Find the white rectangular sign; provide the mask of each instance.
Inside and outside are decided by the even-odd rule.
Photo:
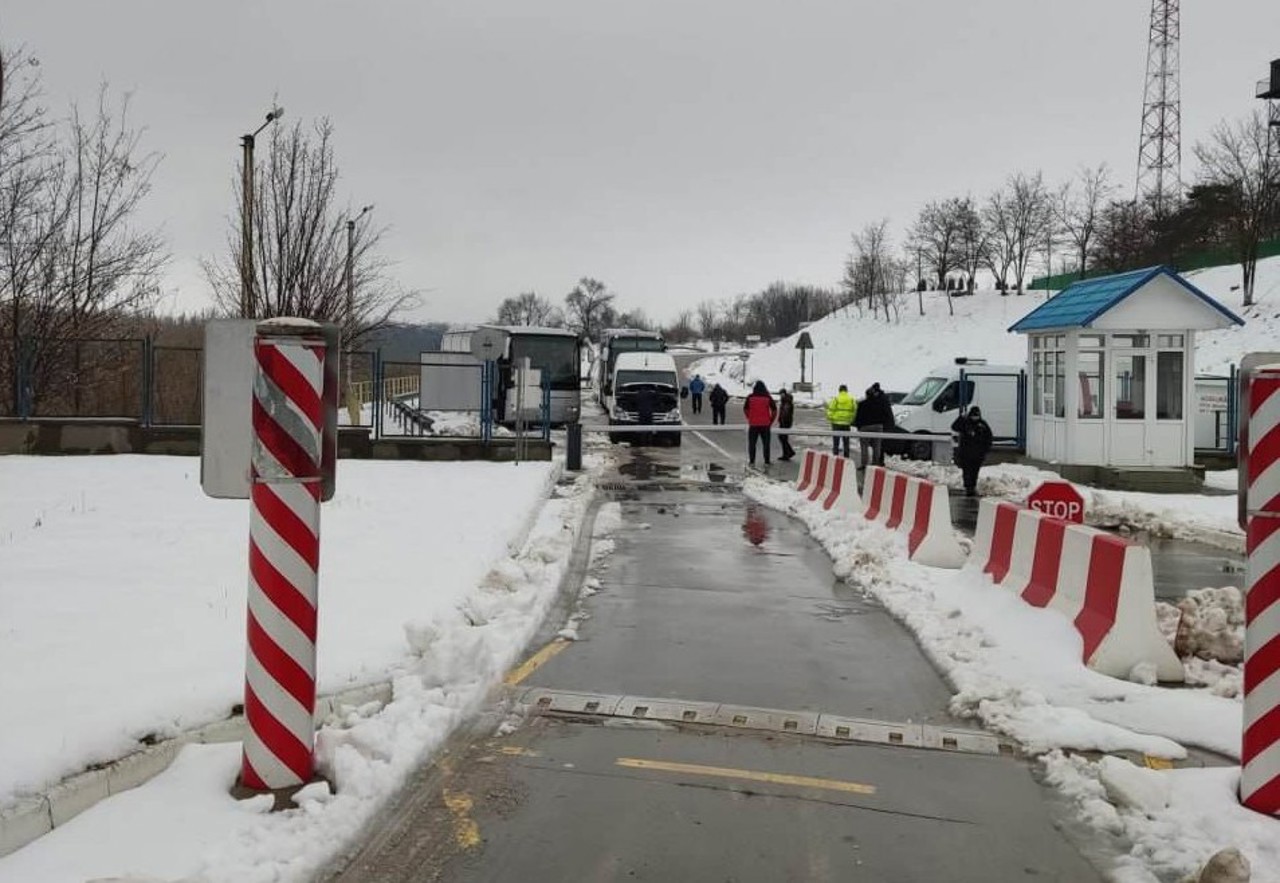
[[[256,365],[253,347],[257,321],[252,319],[225,319],[206,322],[204,347],[201,464],[201,482],[204,492],[213,498],[244,499],[249,498],[252,449],[252,413],[253,385]]]

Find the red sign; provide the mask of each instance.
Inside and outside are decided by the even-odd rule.
[[[1063,481],[1046,481],[1039,485],[1026,499],[1029,507],[1051,517],[1075,523],[1084,523],[1084,499],[1070,483]]]

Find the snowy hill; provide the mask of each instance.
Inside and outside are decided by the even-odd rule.
[[[1005,330],[1045,300],[1042,292],[1003,296],[984,290],[972,296],[954,298],[955,315],[950,317],[943,293],[925,293],[925,316],[920,316],[915,293],[903,296],[900,320],[891,323],[862,314],[851,308],[829,315],[807,327],[815,347],[812,353],[812,376],[819,385],[814,397],[823,399],[844,382],[857,394],[876,381],[887,390],[910,390],[931,367],[951,362],[957,356],[984,358],[992,364],[1025,364],[1026,339]],[[1245,311],[1240,292],[1231,290],[1240,283],[1240,267],[1232,265],[1191,272],[1185,277],[1247,320],[1245,326],[1202,335],[1197,342],[1197,374],[1223,374],[1247,352],[1280,347],[1280,260],[1279,256],[1259,262],[1254,306]],[[795,348],[798,334],[750,354],[744,369],[731,357],[719,356],[700,361],[690,369],[740,395],[756,379],[763,379],[772,390],[800,379],[799,353]]]

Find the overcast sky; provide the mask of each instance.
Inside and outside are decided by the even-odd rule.
[[[835,285],[854,229],[886,216],[898,237],[925,200],[987,191],[1016,169],[1041,169],[1056,183],[1082,164],[1110,163],[1127,191],[1134,180],[1149,9],[1148,0],[879,0],[678,0],[453,0],[190,2],[183,0],[3,0],[0,42],[25,46],[39,58],[49,100],[56,110],[91,100],[100,80],[134,93],[134,111],[148,129],[145,144],[163,155],[145,218],[164,227],[174,258],[166,287],[168,308],[197,309],[210,305],[197,260],[223,247],[240,135],[257,126],[277,95],[289,122],[327,115],[335,126],[344,202],[376,204],[376,220],[391,227],[385,243],[401,284],[425,292],[415,319],[460,321],[488,319],[501,298],[530,288],[559,302],[580,275],[596,276],[617,292],[619,304],[664,320],[702,300],[755,291],[777,279]],[[1182,74],[1184,175],[1192,170],[1191,146],[1219,120],[1252,110],[1254,85],[1280,51],[1280,1],[1205,0],[1183,4]]]

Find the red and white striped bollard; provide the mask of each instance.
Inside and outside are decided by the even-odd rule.
[[[1271,815],[1280,815],[1280,364],[1258,368],[1249,381],[1248,403],[1249,409],[1247,467],[1247,591],[1245,601],[1246,630],[1244,673],[1244,726],[1240,799],[1247,808]]]
[[[267,320],[258,325],[254,346],[256,364],[252,408],[253,433],[245,701],[245,714],[248,725],[244,743],[240,785],[251,790],[276,790],[300,786],[312,780],[313,766],[319,531],[323,452],[325,343],[320,326],[304,319]]]

